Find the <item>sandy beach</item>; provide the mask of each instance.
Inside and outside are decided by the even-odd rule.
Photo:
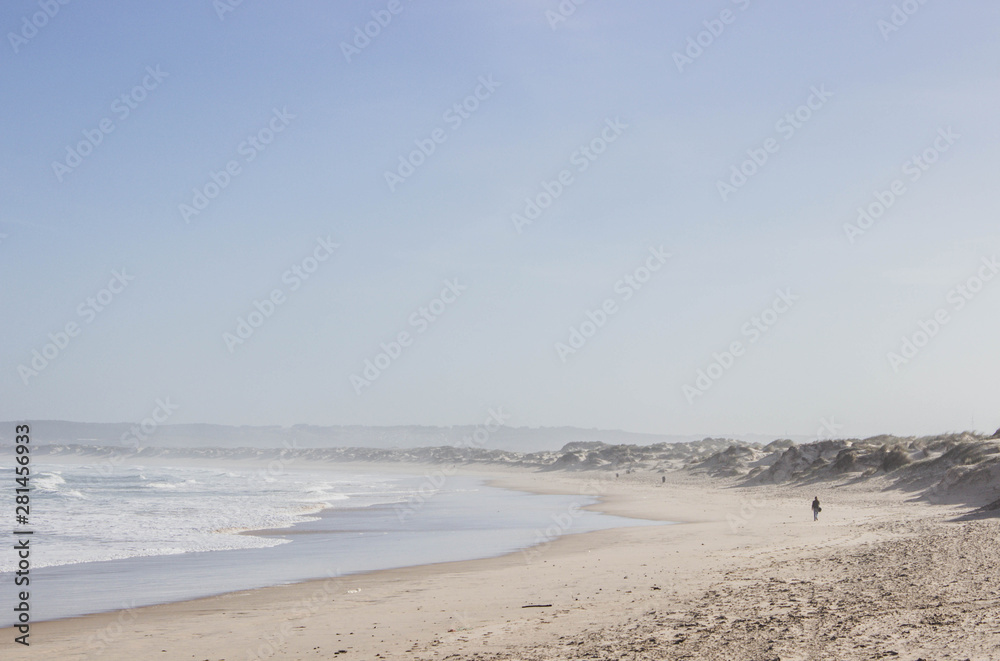
[[[496,558],[413,567],[327,579],[32,625],[30,649],[13,643],[14,631],[3,630],[0,645],[4,659],[193,659],[211,661],[257,659],[726,659],[734,660],[843,659],[1000,659],[1000,553],[994,543],[1000,528],[996,519],[954,521],[970,508],[929,504],[898,490],[883,491],[878,479],[840,487],[737,486],[731,481],[675,472],[663,484],[658,474],[539,473],[483,471],[499,486],[542,493],[600,494],[601,502],[592,508],[618,515],[679,523],[567,535],[532,549]],[[818,494],[825,508],[814,523],[808,503]]]
[[[0,64],[6,130],[0,149],[0,661],[1000,661],[1000,232],[998,221],[1000,2],[845,2],[520,0],[515,2],[380,0],[352,2],[6,0],[0,10],[8,52]]]

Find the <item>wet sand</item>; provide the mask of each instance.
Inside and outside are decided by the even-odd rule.
[[[617,529],[565,536],[529,550],[489,559],[418,566],[228,594],[216,597],[33,625],[30,649],[12,643],[13,630],[0,631],[0,654],[6,659],[190,659],[217,661],[256,659],[721,659],[736,661],[807,659],[997,659],[1000,649],[1000,560],[998,519],[955,522],[954,517],[967,509],[912,501],[911,494],[883,490],[876,480],[845,486],[739,488],[728,481],[673,473],[663,485],[658,474],[540,473],[490,471],[497,485],[546,493],[601,494],[598,510],[618,515],[681,522],[677,525]],[[824,503],[820,521],[813,523],[809,503],[817,493]]]

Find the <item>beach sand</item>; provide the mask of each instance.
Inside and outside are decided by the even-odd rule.
[[[398,569],[228,594],[216,597],[31,625],[30,649],[13,643],[13,629],[0,631],[0,656],[4,659],[62,659],[242,661],[249,659],[722,659],[733,661],[892,659],[1000,659],[1000,520],[954,521],[969,508],[927,504],[872,479],[852,485],[735,487],[733,482],[676,472],[662,485],[660,474],[546,473],[510,471],[481,472],[500,486],[544,493],[600,493],[602,502],[591,508],[614,514],[680,523],[568,535],[530,550],[495,558]],[[824,506],[819,522],[813,522],[809,503],[818,494]]]

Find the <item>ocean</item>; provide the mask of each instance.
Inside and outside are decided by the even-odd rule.
[[[176,466],[45,463],[32,462],[30,600],[33,622],[189,599],[233,591],[389,568],[495,556],[550,541],[561,535],[621,526],[652,525],[647,522],[582,511],[594,496],[542,496],[492,487],[475,477],[450,475],[445,467],[421,475],[346,469],[274,470],[208,464]],[[0,627],[13,624],[15,552],[0,552]],[[0,483],[14,485],[13,467],[0,467]]]

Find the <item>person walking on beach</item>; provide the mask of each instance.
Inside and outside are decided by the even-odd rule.
[[[818,521],[818,515],[821,511],[821,508],[818,496],[814,496],[814,500],[812,502],[812,509],[814,517],[814,521]]]

